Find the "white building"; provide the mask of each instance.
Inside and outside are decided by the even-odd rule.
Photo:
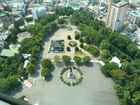
[[[127,19],[129,23],[138,25],[140,22],[140,13],[133,11],[129,13],[128,18],[129,19]]]
[[[40,17],[42,17],[46,15],[47,10],[44,6],[41,6],[37,7],[32,10],[33,20],[38,19]]]
[[[110,62],[110,63],[114,62],[114,63],[118,64],[119,68],[123,65],[120,63],[119,57],[118,59],[115,55],[115,57],[113,57],[111,61]]]
[[[118,2],[113,2],[113,0],[110,0],[109,2],[108,11],[107,24],[106,22],[107,27],[114,31],[114,30],[119,31],[120,31],[123,25],[125,20],[125,16],[128,8],[128,2],[124,1],[120,1],[118,0]]]

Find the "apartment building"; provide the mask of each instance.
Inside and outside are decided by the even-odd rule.
[[[108,12],[106,26],[109,28],[114,31],[114,30],[119,31],[120,31],[123,26],[125,20],[125,16],[129,5],[128,6],[128,2],[119,0],[114,1],[112,0],[109,1]]]
[[[38,19],[40,17],[42,17],[46,15],[47,9],[46,10],[45,6],[40,6],[38,7],[37,7],[32,10],[33,20]]]
[[[139,25],[140,21],[140,13],[136,11],[131,11],[133,12],[130,12],[127,19],[129,23]]]

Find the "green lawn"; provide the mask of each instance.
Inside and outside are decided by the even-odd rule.
[[[75,51],[75,55],[80,56],[85,56],[86,54],[81,51],[77,51],[76,53]]]

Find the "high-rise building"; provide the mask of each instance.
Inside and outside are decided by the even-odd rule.
[[[47,10],[44,6],[41,6],[37,7],[32,10],[33,20],[35,20],[36,18],[36,20],[40,17],[42,17],[46,15]]]
[[[128,2],[121,0],[123,1],[119,0],[110,0],[109,3],[108,8],[108,12],[106,24],[107,27],[114,31],[114,30],[119,31],[120,31],[122,27],[125,20],[125,16],[129,5],[128,6]]]

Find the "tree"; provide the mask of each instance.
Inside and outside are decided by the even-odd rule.
[[[52,64],[51,59],[43,59],[41,63],[42,67],[46,68],[50,68]]]
[[[30,63],[29,63],[28,67],[27,65],[26,73],[29,73],[27,74],[32,73],[36,71],[36,66],[34,64]]]
[[[90,61],[92,59],[88,56],[84,56],[82,59],[84,63],[86,63]]]
[[[137,51],[137,49],[136,45],[132,44],[129,44],[126,49],[129,55],[133,58],[135,58],[135,55]]]
[[[77,41],[80,37],[80,36],[79,32],[75,31],[75,38]]]
[[[140,89],[140,77],[138,78],[133,81],[133,85],[135,88],[135,89],[139,91]]]
[[[83,38],[80,38],[79,42],[80,41],[82,44],[84,42]]]
[[[80,62],[81,60],[82,59],[78,56],[74,56],[74,58],[73,58],[76,63]]]
[[[23,67],[23,63],[21,63],[18,68],[18,70],[17,74],[21,76],[25,76],[25,71]]]
[[[105,49],[101,51],[100,59],[106,63],[109,63],[110,59],[111,61],[112,56],[108,50]]]
[[[100,49],[106,49],[110,51],[111,45],[107,40],[103,40],[100,44]]]
[[[71,58],[70,56],[64,55],[62,57],[63,62],[68,63],[70,62]]]
[[[34,64],[38,63],[36,62],[38,61],[34,58],[30,58],[30,62]]]
[[[48,77],[51,73],[49,69],[47,68],[43,68],[41,72],[41,75],[44,77]]]
[[[134,68],[131,63],[127,62],[123,62],[122,65],[122,67],[121,67],[123,71],[127,72],[126,73],[130,75],[133,74],[134,70]]]
[[[18,76],[14,75],[13,76],[9,76],[7,79],[8,83],[11,89],[12,88],[13,88],[17,86],[19,82],[18,80]]]
[[[1,83],[0,88],[0,92],[4,93],[8,93],[10,89],[10,87],[8,83],[7,79],[0,79],[0,85]]]
[[[80,48],[84,48],[84,46],[82,42],[80,45]]]
[[[117,70],[112,70],[110,73],[112,77],[112,78],[116,79],[120,79],[124,77],[125,75],[126,77],[126,73],[123,71],[119,69],[115,69]]]
[[[134,62],[134,66],[139,70],[140,70],[140,59],[136,59]]]
[[[109,63],[101,67],[102,72],[106,75],[108,76],[112,76],[110,74],[112,70],[114,70],[119,69],[118,65],[115,63]]]
[[[65,48],[67,49],[65,50],[70,51],[71,50],[69,46]]]
[[[71,40],[71,36],[69,34],[67,37],[68,40]]]
[[[79,48],[77,47],[75,47],[75,52],[78,52],[79,50]]]
[[[59,63],[61,59],[60,56],[56,55],[55,54],[54,58],[53,58],[55,63],[58,64]]]
[[[63,18],[59,18],[57,21],[59,25],[60,24],[61,25],[65,23],[65,20]]]

